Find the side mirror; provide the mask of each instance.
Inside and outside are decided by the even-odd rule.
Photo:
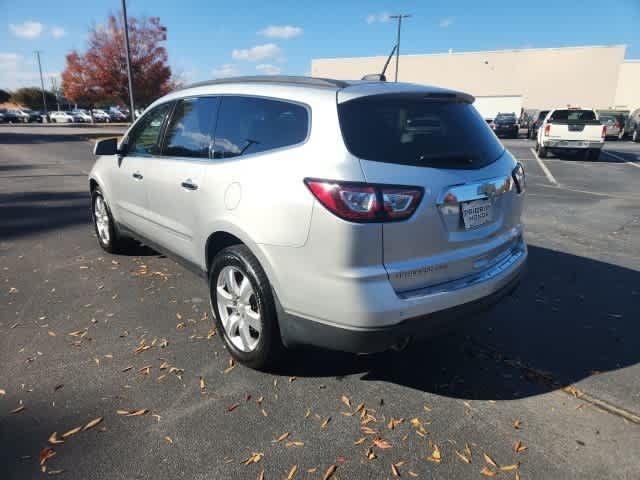
[[[118,153],[118,143],[117,138],[108,138],[97,141],[94,147],[94,155],[98,156],[107,155],[114,155]]]

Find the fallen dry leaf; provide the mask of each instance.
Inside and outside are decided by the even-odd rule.
[[[331,421],[331,417],[327,417],[322,423],[321,425],[321,429],[325,429],[330,421]]]
[[[514,445],[514,452],[517,453],[521,453],[528,449],[519,439]]]
[[[296,475],[298,470],[298,466],[297,465],[293,465],[289,471],[287,476],[287,480],[292,480]]]
[[[359,445],[365,442],[367,438],[368,437],[363,437],[358,440],[354,442],[354,445]]]
[[[206,386],[205,381],[203,377],[200,377],[199,384],[201,391],[206,391]]]
[[[6,395],[6,390],[2,389],[0,389],[0,396],[2,396]]]
[[[82,429],[84,431],[88,430],[96,426],[103,421],[103,417],[99,417],[93,420],[92,420],[85,425],[84,426]]]
[[[82,426],[80,426],[69,430],[66,432],[62,434],[62,438],[65,439],[76,434],[82,430]]]
[[[139,369],[139,373],[143,374],[144,375],[149,375],[150,373],[151,368],[152,368],[150,364]]]
[[[468,464],[470,464],[471,463],[471,459],[467,457],[464,453],[458,452],[460,451],[455,450],[456,455],[464,462]]]
[[[349,398],[347,396],[343,395],[342,394],[341,399],[342,403],[346,405],[346,406],[350,408],[351,407],[351,403]]]
[[[396,428],[395,427],[404,422],[404,418],[401,418],[397,419],[393,417],[392,416],[387,425],[388,428],[392,430]]]
[[[493,470],[492,470],[486,466],[479,472],[483,475],[487,477],[492,477],[496,476],[497,472]]]
[[[56,455],[56,453],[54,449],[50,447],[44,447],[40,452],[39,456],[39,460],[40,466],[44,466],[48,459]]]
[[[126,372],[134,368],[133,366],[128,366],[121,370],[122,372]]]
[[[428,460],[436,463],[440,463],[442,459],[442,456],[439,447],[434,442],[433,446],[433,450],[431,454],[427,459]]]
[[[399,473],[398,469],[395,464],[391,464],[391,471],[393,476],[396,477],[400,477],[400,473]]]
[[[264,470],[262,470],[259,475],[258,474],[257,480],[264,480],[265,476],[264,475]]]
[[[275,442],[280,442],[283,440],[284,440],[289,437],[290,433],[289,432],[285,432],[275,439]]]
[[[333,476],[337,469],[337,465],[333,464],[329,466],[325,473],[323,477],[323,480],[327,480],[331,478]]]
[[[153,346],[144,344],[139,346],[133,352],[137,354],[143,352],[152,348],[152,347]]]
[[[141,416],[147,413],[148,413],[148,409],[129,410],[125,410],[121,409],[117,410],[117,414],[126,416],[128,417]]]
[[[522,421],[519,419],[515,419],[512,424],[514,428],[514,429],[518,430],[520,429],[522,425]]]
[[[495,468],[498,468],[498,464],[493,460],[493,458],[486,453],[483,453],[483,455],[485,462]]]
[[[20,405],[20,406],[10,411],[10,414],[16,414],[21,412],[25,410],[26,407],[24,405]]]
[[[387,441],[380,438],[378,438],[373,440],[373,444],[377,447],[381,449],[388,449],[392,448],[392,444]]]
[[[62,444],[64,443],[64,440],[60,439],[57,435],[58,435],[57,432],[53,432],[48,439],[48,442],[53,445]]]
[[[171,437],[167,436],[164,437],[164,438],[167,443],[172,444],[173,444],[173,441]]]
[[[500,467],[500,470],[503,471],[513,471],[518,469],[519,468],[519,464],[511,464],[509,465],[505,465]]]
[[[248,458],[241,462],[244,465],[248,465],[258,463],[261,461],[264,456],[264,453],[260,452],[253,452]]]
[[[231,412],[240,406],[240,404],[239,403],[235,403],[227,407],[227,412]]]
[[[378,457],[376,455],[372,448],[369,448],[366,453],[366,456],[368,460],[372,460]]]

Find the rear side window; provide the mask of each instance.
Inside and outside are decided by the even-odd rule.
[[[504,153],[504,147],[491,131],[481,116],[471,104],[426,100],[421,96],[380,95],[361,98],[343,103],[338,106],[341,129],[346,146],[352,154],[362,159],[398,164],[451,169],[473,169],[483,167],[497,160]]]
[[[598,123],[595,112],[591,110],[578,110],[565,109],[561,110],[555,110],[552,114],[549,120],[553,122],[562,123]]]
[[[307,109],[300,105],[283,101],[252,97],[236,96],[223,96],[221,102],[215,137],[215,158],[226,158],[257,153],[294,145],[304,141],[308,135],[309,118]]]
[[[209,146],[213,140],[213,129],[219,101],[217,97],[202,97],[181,100],[177,103],[165,134],[165,146],[162,155],[199,158],[209,158]]]
[[[128,146],[127,150],[129,154],[134,155],[143,155],[141,156],[156,154],[158,149],[158,141],[162,128],[173,103],[169,102],[158,106],[143,116],[138,122],[129,136]]]

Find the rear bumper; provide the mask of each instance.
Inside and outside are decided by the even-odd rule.
[[[601,149],[605,143],[601,141],[596,142],[592,141],[561,140],[544,140],[542,145],[546,148],[553,149],[566,149],[570,150],[589,149]]]
[[[523,241],[512,255],[499,263],[476,275],[419,291],[394,296],[395,298],[380,299],[384,305],[371,301],[369,314],[373,316],[385,315],[389,317],[404,316],[401,321],[388,325],[358,327],[332,323],[288,312],[278,305],[278,311],[283,342],[288,346],[311,345],[324,348],[355,353],[375,353],[414,341],[430,337],[444,330],[451,329],[474,314],[489,308],[514,290],[518,285],[526,264],[527,252]],[[435,304],[443,307],[434,309]]]

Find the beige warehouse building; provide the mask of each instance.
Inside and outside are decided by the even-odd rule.
[[[467,92],[477,97],[508,96],[521,96],[523,109],[545,109],[557,106],[574,105],[604,109],[633,110],[640,107],[640,60],[625,60],[625,45],[574,47],[410,55],[400,55],[399,81],[403,81],[445,87]],[[313,76],[346,79],[360,78],[364,75],[381,71],[387,56],[321,59],[312,59],[311,72]],[[387,77],[392,79],[395,71],[395,56],[388,66]]]

